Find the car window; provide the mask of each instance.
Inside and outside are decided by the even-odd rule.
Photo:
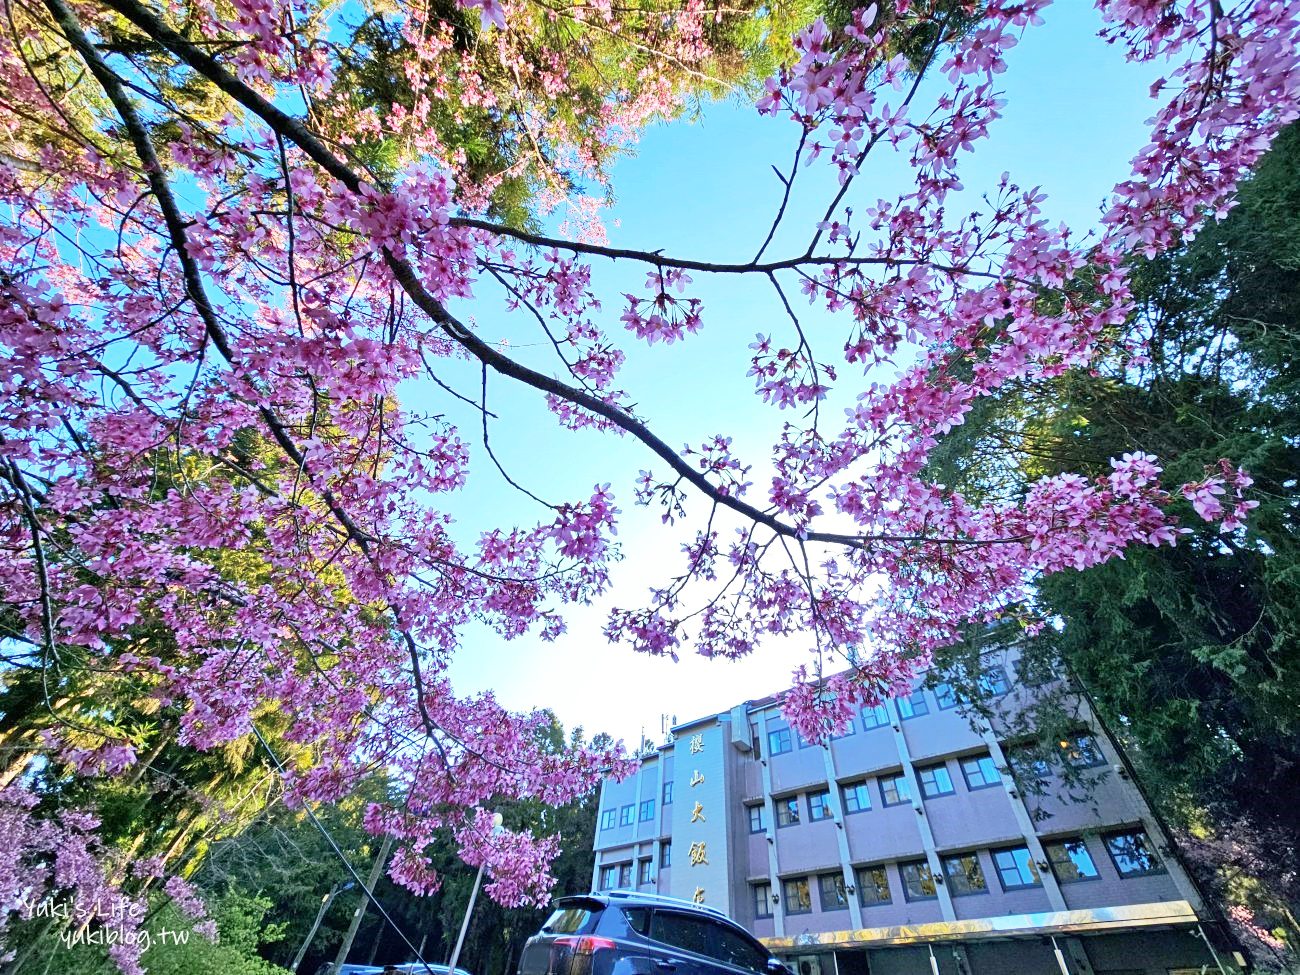
[[[590,917],[592,912],[587,909],[576,907],[557,908],[543,926],[542,930],[547,933],[569,934],[577,932],[582,929]]]
[[[647,908],[623,908],[622,911],[631,929],[642,935],[647,935],[649,931],[651,911]]]
[[[662,911],[655,911],[652,916],[649,936],[654,940],[701,955],[710,955],[710,926],[699,918],[688,915]]]
[[[713,949],[708,953],[726,963],[750,971],[765,972],[768,958],[768,952],[738,932],[713,923],[711,935]]]

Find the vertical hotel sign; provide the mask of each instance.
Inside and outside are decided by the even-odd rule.
[[[726,832],[727,812],[723,764],[724,737],[721,726],[715,722],[710,727],[690,731],[679,737],[674,764],[678,784],[673,809],[674,868],[672,872],[672,895],[729,911],[728,849]]]

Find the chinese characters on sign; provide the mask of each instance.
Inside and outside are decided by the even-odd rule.
[[[693,841],[689,849],[689,858],[692,866],[708,865],[706,841]],[[703,803],[696,800],[690,818],[690,823],[707,822]],[[700,754],[705,748],[702,734],[691,736],[689,748],[691,755]],[[703,774],[698,768],[694,770],[688,785],[693,788],[703,784],[705,779]],[[704,904],[705,892],[703,887],[696,887],[692,899],[693,903]]]

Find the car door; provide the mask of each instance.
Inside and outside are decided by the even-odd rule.
[[[772,956],[761,944],[744,932],[720,921],[709,921],[710,931],[707,949],[708,954],[730,970],[729,975],[770,975],[769,962]]]
[[[699,916],[685,912],[655,908],[651,918],[648,947],[650,975],[720,975],[714,959],[710,957],[708,949],[710,938],[709,922]]]

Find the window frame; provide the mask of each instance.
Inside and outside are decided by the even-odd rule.
[[[977,755],[969,756],[958,759],[968,792],[999,786],[1003,784],[1002,774],[991,754],[985,753]],[[978,774],[981,780],[980,784],[974,783],[966,763],[974,763]],[[990,781],[985,777],[983,763],[987,762],[989,767],[996,778]]]
[[[810,822],[818,822],[834,819],[834,811],[829,801],[830,791],[827,787],[826,789],[811,791],[806,795]],[[823,812],[820,816],[816,813],[819,805]],[[814,806],[814,799],[821,799],[819,804]]]
[[[1102,834],[1101,838],[1113,865],[1117,873],[1121,879],[1167,874],[1160,853],[1156,848],[1149,835],[1143,827],[1129,829],[1110,831]],[[1156,866],[1152,868],[1133,871],[1125,871],[1121,867],[1111,844],[1114,839],[1127,836],[1140,836],[1148,848],[1148,853],[1155,861]]]
[[[750,834],[766,833],[766,825],[765,821],[766,809],[764,802],[756,804],[751,804],[746,806]]]
[[[929,715],[929,707],[923,686],[904,697],[894,698],[901,720],[905,721]]]
[[[662,788],[661,801],[663,806],[671,805],[673,801],[673,788],[674,780],[668,780],[663,783]]]
[[[1041,871],[1031,852],[1025,844],[998,848],[989,850],[1000,885],[1005,892],[1038,888],[1043,886]],[[1019,861],[1015,859],[1015,853],[1024,852],[1024,861],[1031,876],[1036,879],[1026,882],[1008,883],[1004,870],[1013,868],[1018,876],[1022,876]],[[1011,868],[1005,868],[999,858],[1000,854],[1013,856]]]
[[[879,789],[882,797],[882,806],[887,807],[911,804],[911,796],[908,788],[907,777],[903,771],[899,773],[887,776],[882,776],[878,778]],[[895,798],[892,802],[886,790],[886,783],[894,784]],[[901,789],[897,787],[901,784]]]
[[[873,706],[866,706],[861,711],[861,715],[864,733],[878,728],[891,726],[887,707],[883,703]],[[870,714],[872,723],[867,722]]]
[[[659,866],[661,870],[671,868],[671,852],[672,848],[671,841],[661,841],[659,849]]]
[[[833,911],[847,910],[849,906],[849,896],[842,872],[817,874],[818,884],[818,897],[822,913]],[[838,898],[842,903],[827,903],[827,881],[831,881],[833,893],[834,885],[838,884]]]
[[[953,684],[945,681],[937,683],[933,689],[939,710],[950,710],[956,708],[963,703]]]
[[[628,861],[623,863],[618,864],[618,879],[617,888],[624,889],[633,886],[632,879],[634,875],[632,861]]]
[[[1002,696],[1010,692],[1011,683],[1005,667],[1001,665],[996,665],[982,671],[977,678],[977,685],[981,698],[987,699]],[[1001,689],[993,689],[990,685],[990,681],[996,681],[996,685]]]
[[[1092,855],[1091,850],[1083,837],[1061,837],[1042,841],[1045,855],[1052,873],[1058,884],[1082,883],[1101,879],[1100,872]],[[1076,845],[1082,849],[1092,870],[1092,875],[1078,875],[1072,878],[1064,879],[1056,868],[1064,862],[1068,862],[1078,874],[1078,865],[1067,849],[1071,845]],[[1064,861],[1053,857],[1053,848],[1059,848],[1065,856]]]
[[[951,773],[946,762],[916,768],[916,772],[921,796],[924,799],[938,798],[955,795],[955,784],[952,779]],[[938,791],[931,793],[927,791],[925,775],[929,772],[937,788],[939,781],[938,776],[934,773],[941,773],[947,784],[947,791]]]
[[[787,916],[809,914],[813,914],[811,888],[808,882],[808,877],[787,878],[782,880],[782,894],[784,909],[783,913]],[[803,884],[803,897],[806,901],[808,906],[804,909],[796,910],[792,909],[792,903],[789,892],[790,884]]]
[[[1109,763],[1100,745],[1098,736],[1090,731],[1080,731],[1069,735],[1067,739],[1068,745],[1060,746],[1062,763],[1075,770],[1080,771],[1106,767]],[[1086,751],[1092,753],[1093,759],[1086,759],[1083,754]],[[1072,753],[1079,755],[1081,760],[1076,761],[1071,758]]]
[[[655,815],[655,799],[652,798],[641,801],[638,813],[638,822],[653,822]]]
[[[938,899],[938,886],[934,877],[933,872],[927,859],[899,862],[897,865],[906,902],[921,902]],[[916,868],[923,871],[929,878],[930,886],[934,889],[934,893],[929,895],[921,894],[913,895],[908,883],[907,872],[908,868]],[[918,871],[918,880],[921,880],[921,875]]]
[[[871,795],[868,779],[840,785],[842,807],[846,816],[872,810]],[[865,805],[859,804],[859,808],[850,809],[849,796],[851,792],[854,797],[854,802],[857,803],[859,796],[865,799]]]
[[[989,894],[989,888],[983,866],[977,851],[968,851],[963,853],[946,854],[940,857],[944,876],[944,881],[952,898]],[[972,860],[981,886],[976,889],[958,889],[959,885],[950,866],[957,863],[962,885],[969,882],[972,876],[961,861]]]
[[[754,910],[756,919],[765,919],[774,917],[771,886],[770,882],[762,882],[751,885],[752,894],[751,903]],[[766,906],[766,914],[761,910],[764,905]],[[763,892],[761,897],[759,892]]]
[[[638,861],[638,877],[637,886],[653,884],[652,864],[653,862],[652,858],[646,857]]]
[[[797,794],[779,799],[774,798],[773,801],[776,812],[776,825],[778,829],[798,826],[801,822],[799,798]],[[787,820],[782,823],[782,814],[784,810]]]
[[[616,828],[618,819],[618,807],[613,807],[602,812],[600,829],[603,831],[609,829]]]
[[[602,864],[600,870],[597,881],[598,885],[598,890],[610,890],[615,889],[617,876],[617,865],[611,864]]]
[[[790,727],[784,728],[775,728],[767,730],[768,742],[768,756],[773,757],[793,751],[793,733]],[[783,747],[778,748],[774,742],[782,743]]]
[[[1017,658],[1013,666],[1016,682],[1022,686],[1030,688],[1042,687],[1054,680],[1056,675],[1047,675],[1042,673],[1037,660],[1032,664],[1028,662],[1028,658],[1022,656]]]
[[[856,867],[854,871],[855,884],[860,907],[869,907],[887,904],[892,904],[892,890],[889,880],[889,874],[885,864],[875,864]],[[871,880],[871,888],[879,893],[882,887],[881,880],[883,881],[884,898],[868,901],[863,897],[868,886],[863,880],[864,875],[878,873],[879,879],[873,876]]]

